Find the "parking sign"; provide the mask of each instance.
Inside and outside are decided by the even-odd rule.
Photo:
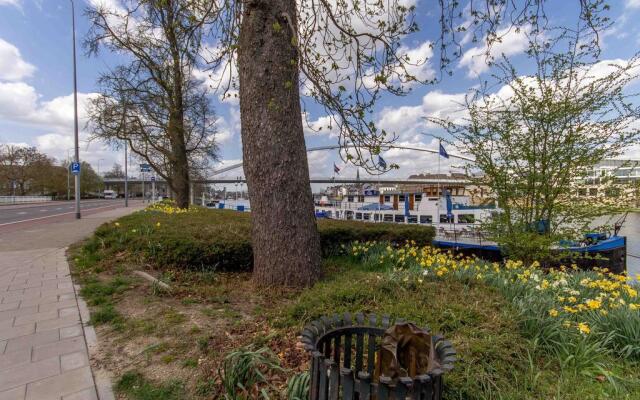
[[[72,174],[77,175],[79,175],[80,174],[81,166],[79,162],[72,162],[71,165],[71,170]]]

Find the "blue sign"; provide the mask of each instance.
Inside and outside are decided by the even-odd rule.
[[[140,168],[141,172],[151,172],[151,168],[149,164],[140,164]]]
[[[79,175],[80,174],[81,166],[79,162],[72,162],[70,167],[71,169],[72,174],[77,175]]]
[[[151,181],[155,181],[156,179],[155,175],[154,177],[153,175],[151,178]]]

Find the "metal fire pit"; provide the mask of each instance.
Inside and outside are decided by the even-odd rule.
[[[329,317],[323,317],[310,323],[302,332],[302,343],[311,356],[311,371],[310,400],[374,400],[438,400],[442,398],[444,374],[453,368],[456,353],[451,343],[439,335],[431,335],[436,360],[440,366],[427,373],[411,377],[402,377],[393,379],[380,373],[381,345],[385,331],[393,324],[388,316],[369,315],[365,318],[363,314],[356,314],[354,322],[350,313]],[[398,319],[395,324],[405,323],[405,320]],[[424,331],[430,334],[430,329],[425,327]]]

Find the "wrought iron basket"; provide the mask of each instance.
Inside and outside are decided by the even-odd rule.
[[[387,316],[368,315],[366,319],[362,313],[355,314],[354,320],[349,312],[342,315],[326,316],[312,322],[303,329],[301,340],[305,349],[311,354],[311,369],[310,400],[350,400],[354,399],[363,400],[438,400],[442,398],[444,374],[453,368],[456,353],[451,343],[439,335],[431,335],[436,360],[440,366],[427,373],[411,377],[401,377],[396,379],[380,374],[381,344],[385,331],[392,325],[406,322],[400,319],[393,321]],[[425,327],[424,331],[430,334],[430,329]]]

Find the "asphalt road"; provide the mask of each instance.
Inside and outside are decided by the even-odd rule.
[[[25,205],[12,205],[0,206],[0,227],[26,222],[35,221],[45,221],[51,218],[69,216],[73,217],[75,213],[75,205],[73,201],[63,201],[61,202],[53,202]],[[86,211],[94,212],[100,210],[105,210],[124,206],[124,200],[116,199],[111,200],[83,200],[81,203],[81,212]]]

